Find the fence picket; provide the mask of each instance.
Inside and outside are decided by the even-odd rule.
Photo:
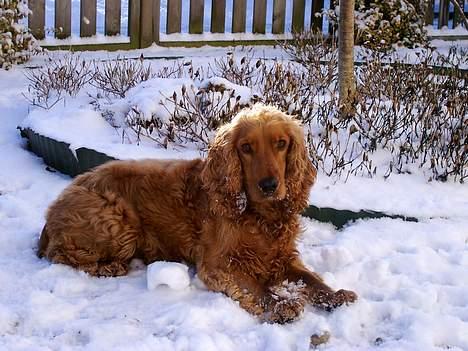
[[[87,37],[92,36],[96,34],[96,22],[97,4],[96,0],[81,0],[80,5],[80,37]]]
[[[217,0],[212,2],[211,21],[211,32],[214,33],[224,33],[225,31],[225,17],[226,1],[224,0]]]
[[[196,34],[204,33],[203,32],[204,7],[204,0],[190,0],[190,10],[189,29],[189,33]]]
[[[167,23],[166,30],[167,34],[176,33],[180,33],[181,31],[181,13],[182,1],[180,0],[167,0]]]
[[[253,25],[253,33],[259,33],[264,34],[265,32],[266,18],[266,0],[254,0]]]
[[[233,33],[244,32],[246,31],[246,0],[234,0],[233,2],[232,25],[232,31]]]
[[[293,5],[292,26],[292,31],[295,32],[299,32],[303,31],[304,27],[305,9],[305,0],[294,0]]]
[[[111,36],[120,34],[120,28],[121,6],[121,0],[105,0],[105,35]]]
[[[438,27],[439,29],[443,27],[448,25],[449,15],[449,0],[440,0],[439,6],[439,10]]]
[[[153,40],[153,0],[141,0],[140,23],[140,47],[144,48],[149,46],[152,44]]]
[[[274,0],[273,8],[272,29],[272,33],[275,34],[279,34],[284,33],[285,29],[285,20],[286,4],[286,0]]]
[[[159,43],[160,39],[160,0],[154,0],[153,7],[153,39],[155,43]]]
[[[37,0],[35,1],[30,1],[29,4],[30,9],[32,12],[28,18],[28,24],[30,29],[32,33],[36,39],[43,39],[45,36],[45,0]]]
[[[56,38],[60,39],[64,39],[70,36],[71,32],[71,0],[55,0],[55,30],[56,30],[55,34]]]
[[[129,25],[128,29],[130,38],[130,44],[131,48],[139,48],[141,45],[140,39],[141,35],[140,25],[141,17],[141,0],[129,0]]]

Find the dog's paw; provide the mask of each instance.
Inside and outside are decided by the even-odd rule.
[[[110,262],[112,263],[103,264],[99,264],[98,267],[98,275],[100,276],[107,277],[122,276],[127,274],[129,269],[128,264],[119,262]]]
[[[282,324],[294,321],[300,316],[304,309],[304,301],[299,299],[281,299],[268,302],[268,307],[265,311],[263,318],[266,321],[270,323],[277,323]]]
[[[336,306],[337,307],[344,304],[349,305],[347,304],[354,303],[358,298],[358,297],[356,293],[352,291],[341,289],[334,293],[333,297],[333,301]]]
[[[265,310],[265,320],[271,323],[285,323],[290,322],[298,318],[301,314],[303,312],[306,301],[304,291],[305,293],[305,285],[301,282],[292,282],[285,281],[281,285],[270,288],[270,293],[266,299]]]
[[[317,291],[313,294],[311,303],[317,307],[322,308],[328,311],[330,311],[344,304],[348,305],[349,304],[354,302],[358,299],[357,294],[352,291],[344,290],[342,289],[335,292],[321,291]]]

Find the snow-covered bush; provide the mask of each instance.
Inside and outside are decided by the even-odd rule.
[[[370,1],[362,0],[355,0],[355,43],[374,50],[386,51],[392,48],[395,44],[411,48],[427,44],[427,40],[424,21],[425,7],[425,0],[374,0]],[[323,15],[329,18],[330,22],[335,25],[338,23],[339,9],[338,1],[335,0],[336,6],[334,9],[324,11]]]
[[[468,140],[467,116],[468,112],[468,88],[462,71],[458,69],[460,62],[466,62],[467,50],[462,48],[452,48],[447,57],[430,50],[421,51],[416,61],[389,54],[384,55],[370,51],[362,66],[355,70],[358,84],[354,103],[355,113],[344,120],[340,115],[336,84],[337,61],[333,42],[327,44],[328,49],[320,49],[322,42],[313,38],[308,38],[301,34],[300,42],[284,43],[284,49],[304,68],[295,76],[300,86],[312,88],[306,93],[301,93],[297,106],[304,106],[298,115],[309,127],[310,133],[308,137],[311,152],[319,168],[329,175],[361,174],[371,176],[376,173],[384,174],[413,172],[418,166],[429,171],[427,175],[429,179],[446,180],[449,176],[462,182],[468,178],[468,151],[466,147]],[[321,65],[315,54],[320,50],[327,53],[328,63]],[[329,80],[318,79],[321,70]],[[388,151],[385,157],[377,157],[382,150]]]
[[[304,126],[310,154],[318,169],[327,175],[345,178],[350,175],[387,176],[393,173],[411,173],[420,168],[428,179],[444,181],[448,179],[462,182],[468,179],[468,119],[468,89],[463,72],[458,69],[460,62],[466,58],[467,52],[463,49],[452,49],[446,58],[430,50],[421,51],[417,62],[379,53],[370,54],[356,71],[358,85],[354,103],[355,111],[344,119],[340,111],[337,87],[337,58],[335,45],[316,38],[306,42],[305,37],[300,50],[296,53],[294,44],[285,44],[285,48],[297,62],[255,59],[248,53],[240,57],[230,54],[207,67],[194,68],[191,62],[180,62],[155,72],[145,61],[135,61],[92,64],[75,60],[54,61],[57,65],[37,70],[31,77],[32,104],[42,95],[40,107],[51,108],[60,99],[69,99],[82,89],[81,98],[76,101],[79,107],[98,112],[118,133],[124,143],[148,143],[167,148],[179,147],[206,150],[217,128],[230,120],[241,108],[260,102],[273,105],[301,120]],[[98,77],[98,72],[105,72],[105,67],[115,67],[108,72],[119,72],[123,66],[131,69],[121,77],[137,77],[134,86],[127,88],[128,79],[123,79],[124,84],[114,86]]]
[[[26,62],[33,51],[37,50],[37,45],[32,35],[26,27],[19,23],[21,19],[25,18],[29,15],[29,11],[26,0],[0,0],[0,68],[9,69],[12,65]]]
[[[162,94],[161,108],[149,113],[140,107],[141,103],[133,104],[132,108],[125,117],[125,123],[136,133],[138,143],[143,136],[166,148],[170,145],[193,145],[204,151],[208,146],[218,128],[231,120],[240,109],[255,102],[255,98],[249,88],[235,84],[225,79],[218,77],[212,77],[199,82],[186,79],[174,79],[176,87],[172,93]],[[159,79],[155,80],[156,85],[167,83],[172,80],[166,78],[166,83]]]

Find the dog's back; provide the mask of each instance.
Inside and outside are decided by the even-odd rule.
[[[171,161],[144,160],[140,161],[113,161],[77,177],[50,207],[47,214],[46,222],[39,241],[38,257],[47,257],[54,262],[68,264],[84,270],[93,275],[121,275],[127,273],[129,261],[135,257],[141,258],[147,263],[157,260],[192,260],[195,250],[199,218],[192,214],[202,201],[202,193],[199,175],[203,161],[199,160],[186,161],[182,160]]]

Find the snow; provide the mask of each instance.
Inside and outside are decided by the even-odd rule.
[[[165,285],[174,290],[184,290],[189,286],[190,282],[190,278],[187,265],[175,262],[155,262],[147,266],[147,288],[150,290],[154,290],[159,287]]]
[[[236,41],[241,41],[243,40],[248,41],[275,40],[279,41],[291,39],[292,35],[291,33],[281,34],[274,34],[268,33],[264,34],[242,33],[216,33],[207,32],[200,34],[179,33],[169,34],[160,34],[160,42],[197,41],[221,41],[225,42]]]
[[[432,28],[431,26],[426,27],[427,32],[428,30],[428,35],[432,37],[454,36],[468,36],[468,29],[467,29],[461,25],[459,25],[455,28],[453,28],[449,29],[448,27],[444,26],[443,28],[439,29]]]
[[[311,335],[327,332],[331,335],[328,343],[318,348],[325,350],[468,350],[468,186],[455,183],[426,182],[421,175],[393,175],[386,180],[351,177],[346,184],[318,174],[318,181],[311,193],[310,202],[317,205],[351,209],[367,208],[419,217],[418,223],[392,219],[359,220],[338,231],[331,225],[306,219],[302,220],[304,230],[298,243],[299,254],[307,266],[322,275],[327,284],[356,291],[360,298],[356,304],[340,308],[330,314],[308,307],[298,321],[287,325],[274,325],[261,322],[240,308],[237,303],[221,294],[208,291],[196,277],[190,274],[190,286],[181,290],[160,286],[148,290],[148,273],[153,269],[135,261],[128,276],[113,278],[94,278],[67,266],[54,264],[36,257],[35,250],[47,207],[71,181],[69,177],[47,170],[42,160],[28,151],[16,128],[29,114],[28,102],[20,95],[26,91],[27,83],[23,66],[0,72],[0,108],[2,119],[0,126],[0,350],[65,350],[105,351],[110,350],[309,350]],[[89,142],[93,135],[103,133],[110,141],[109,151],[129,157],[163,157],[190,158],[200,156],[195,150],[163,150],[143,145],[122,145],[109,126],[96,120],[94,110],[68,99],[54,106],[55,119],[39,124],[42,111],[35,109],[31,114],[38,114],[35,127],[54,129],[74,141],[74,147]],[[194,61],[208,61],[203,55],[213,57],[212,52],[198,49]],[[172,263],[165,263],[173,268],[164,281],[176,280]],[[89,57],[114,57],[100,52],[85,54]],[[171,55],[188,55],[188,50],[169,51]],[[42,65],[42,57],[34,57],[31,66]],[[157,49],[152,48],[143,52],[148,56]],[[142,51],[129,52],[137,58]],[[85,121],[87,129],[79,127]]]
[[[233,83],[226,79],[221,77],[212,77],[202,81],[199,85],[199,89],[206,89],[210,87],[210,86],[214,86],[221,87],[229,91],[233,91],[235,98],[239,97],[239,104],[247,104],[251,102],[253,97],[256,93],[251,88]]]
[[[130,37],[125,35],[107,36],[103,34],[99,33],[89,37],[80,37],[76,35],[72,34],[69,38],[63,39],[59,39],[52,37],[47,37],[43,40],[39,40],[38,43],[41,46],[59,46],[66,47],[70,45],[74,45],[97,44],[95,43],[105,44],[130,43]]]
[[[141,118],[147,120],[151,120],[152,116],[155,115],[164,122],[168,122],[168,121],[174,110],[174,105],[166,101],[175,94],[180,97],[184,87],[187,91],[191,91],[195,89],[195,84],[192,80],[180,78],[180,79],[155,78],[144,82],[131,89],[127,95],[128,97],[128,104],[137,108]]]

